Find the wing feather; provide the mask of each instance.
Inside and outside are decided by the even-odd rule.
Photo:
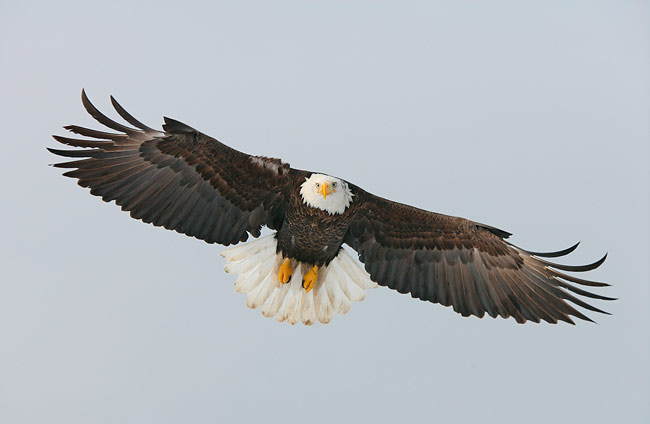
[[[77,150],[47,149],[54,154],[76,160],[55,164],[55,167],[72,169],[63,174],[78,180],[78,184],[91,189],[91,194],[102,197],[104,201],[113,201],[134,218],[196,237],[210,243],[231,244],[246,240],[249,234],[258,237],[263,224],[276,229],[283,219],[287,186],[302,175],[277,159],[253,157],[235,150],[176,120],[166,118],[161,132],[145,125],[130,114],[111,96],[111,102],[116,112],[133,128],[110,119],[96,108],[82,90],[82,102],[88,113],[100,123],[117,133],[86,128],[74,125],[64,127],[71,132],[91,139],[79,139],[54,135],[55,140],[68,146],[84,148]]]
[[[546,321],[552,323],[562,321],[573,323],[571,317],[591,321],[587,316],[571,305],[575,305],[593,312],[607,313],[574,295],[601,300],[614,300],[613,298],[590,292],[574,285],[601,287],[609,284],[590,281],[565,274],[559,271],[584,272],[596,269],[605,261],[606,256],[591,264],[577,266],[560,264],[542,259],[561,257],[573,252],[579,244],[554,252],[533,252],[519,248],[504,240],[512,234],[496,228],[460,218],[433,213],[377,197],[353,185],[355,215],[344,241],[359,253],[359,257],[374,281],[402,293],[409,293],[413,297],[449,306],[462,315],[513,317],[518,323]]]

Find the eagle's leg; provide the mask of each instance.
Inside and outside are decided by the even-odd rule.
[[[318,277],[318,266],[313,266],[311,269],[304,277],[302,285],[306,292],[307,292],[311,291],[315,284]]]
[[[290,279],[292,274],[292,271],[289,258],[285,258],[281,265],[279,269],[278,276],[278,280],[283,284],[287,283]]]

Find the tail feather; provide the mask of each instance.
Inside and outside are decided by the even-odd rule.
[[[357,302],[361,301],[365,299],[365,290],[360,287],[359,285],[354,282],[352,277],[344,265],[340,270],[340,276],[339,280],[341,283],[341,287],[347,298],[351,301]]]
[[[263,305],[269,297],[275,288],[271,280],[271,276],[267,275],[261,283],[247,295],[247,301],[246,303],[248,307],[254,309],[259,307]]]
[[[328,269],[328,275],[324,282],[327,285],[329,298],[330,302],[335,310],[340,311],[341,315],[347,313],[350,309],[351,305],[350,300],[345,294],[341,286],[346,282],[341,280],[337,267],[332,267]]]
[[[263,251],[267,251],[270,246],[276,247],[276,242],[273,236],[268,236],[266,237],[262,237],[258,239],[232,247],[222,252],[222,256],[226,257],[230,263],[230,261],[239,261],[250,257],[255,254]]]
[[[314,295],[313,291],[311,291],[303,296],[302,306],[301,313],[301,320],[304,325],[310,325],[314,324],[317,320],[317,318],[315,310]]]
[[[265,263],[260,263],[252,267],[248,270],[241,273],[235,281],[235,290],[241,293],[245,294],[249,293],[261,284],[265,278],[267,273],[270,266],[265,266]]]
[[[370,279],[370,275],[356,262],[353,259],[348,253],[344,255],[340,255],[341,264],[347,271],[351,279],[351,281],[358,285],[360,288],[366,290],[377,287],[377,283],[374,282]]]
[[[302,276],[300,272],[300,267],[294,273],[291,284],[287,284],[280,288],[284,295],[280,297],[281,301],[276,315],[276,319],[280,322],[284,322],[288,319],[295,304],[297,295],[296,293],[295,282],[298,278],[302,279]]]
[[[325,285],[321,285],[318,292],[314,294],[315,298],[315,310],[317,318],[320,322],[326,324],[330,322],[333,318],[334,312],[329,300],[327,289]]]
[[[328,265],[320,268],[313,290],[306,292],[302,286],[302,278],[310,269],[311,265],[290,261],[293,272],[291,280],[286,284],[281,284],[277,276],[278,271],[283,259],[281,254],[276,252],[277,242],[273,234],[223,251],[221,255],[227,259],[226,272],[238,274],[235,283],[235,291],[246,295],[246,306],[255,309],[260,308],[264,317],[275,317],[277,321],[293,324],[300,322],[306,325],[312,325],[317,321],[325,324],[330,322],[336,314],[345,314],[351,309],[351,302],[364,300],[366,289],[374,288],[378,285],[371,281],[367,273],[345,250],[341,250],[335,259]]]

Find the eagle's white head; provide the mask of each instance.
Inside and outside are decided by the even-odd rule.
[[[323,174],[317,174],[313,174],[302,183],[300,190],[303,202],[309,206],[323,210],[331,214],[342,214],[352,201],[353,194],[346,182],[338,178]]]

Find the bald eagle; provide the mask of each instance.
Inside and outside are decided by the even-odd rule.
[[[90,140],[53,136],[58,142],[86,150],[48,150],[54,154],[75,160],[52,165],[59,168],[72,168],[63,175],[78,179],[78,184],[108,202],[113,201],[134,218],[212,243],[231,245],[246,241],[250,235],[259,239],[225,250],[226,271],[237,274],[235,290],[246,295],[249,308],[261,308],[263,315],[293,324],[329,323],[336,313],[347,313],[353,301],[363,301],[366,291],[378,284],[422,300],[445,305],[464,316],[513,317],[518,323],[545,321],[551,323],[562,321],[573,324],[572,317],[592,321],[572,305],[606,314],[577,296],[610,301],[614,299],[587,291],[578,286],[602,287],[609,284],[582,279],[561,271],[580,272],[596,269],[607,256],[589,265],[571,266],[551,262],[546,259],[568,255],[578,246],[548,253],[527,251],[506,241],[511,233],[462,218],[438,214],[378,197],[347,181],[329,175],[295,169],[278,159],[244,154],[176,120],[164,117],[163,131],[152,129],[134,118],[111,97],[116,112],[133,127],[113,121],[96,109],[82,90],[82,102],[89,115],[115,132],[98,131],[74,125],[63,127]],[[344,243],[356,252],[363,267],[343,248]],[[276,232],[260,238],[263,225]]]

